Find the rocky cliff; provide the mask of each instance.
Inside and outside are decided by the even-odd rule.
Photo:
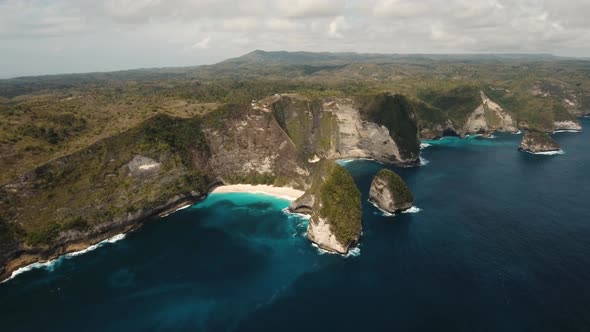
[[[522,151],[533,153],[539,153],[559,151],[560,147],[558,143],[553,140],[547,133],[538,131],[527,131],[523,136],[519,148]]]
[[[462,135],[471,134],[481,134],[488,135],[495,131],[516,133],[518,130],[511,114],[503,109],[502,107],[493,101],[482,91],[480,91],[481,103],[471,114],[467,120],[461,133]]]
[[[578,132],[582,131],[582,127],[580,123],[577,121],[571,120],[567,120],[565,121],[555,121],[554,124],[554,131],[574,131]]]
[[[375,176],[372,181],[369,194],[370,200],[381,209],[390,213],[406,210],[412,207],[413,203],[413,196],[406,184],[400,176],[392,171],[386,169],[382,169]]]
[[[419,144],[417,135],[416,116],[411,109],[400,107],[396,102],[396,96],[387,94],[368,97],[361,101],[348,98],[327,98],[319,100],[312,100],[295,95],[285,95],[273,101],[270,105],[279,123],[292,140],[298,149],[310,160],[317,158],[339,159],[350,158],[369,158],[384,162],[405,165],[416,163],[419,153]]]
[[[328,251],[344,254],[348,252],[349,248],[358,242],[361,234],[361,195],[352,177],[348,171],[333,161],[323,160],[315,167],[312,185],[303,196],[290,205],[290,210],[295,212],[311,214],[307,232],[309,240],[315,243],[321,248]]]

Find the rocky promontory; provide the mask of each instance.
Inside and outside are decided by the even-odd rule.
[[[381,169],[373,179],[370,189],[370,201],[377,205],[381,209],[390,213],[406,210],[412,207],[413,203],[413,196],[407,185],[400,176],[392,171],[385,169]]]
[[[547,133],[539,131],[527,131],[523,136],[519,148],[519,150],[526,152],[533,153],[538,153],[555,152],[560,150],[560,147],[558,143],[550,137]]]
[[[569,120],[571,121],[555,121],[554,124],[554,131],[573,131],[578,132],[582,131],[582,127],[580,123],[577,121],[573,121]]]
[[[311,188],[301,197],[290,205],[289,209],[294,212],[311,214],[307,232],[308,239],[324,250],[337,253],[346,254],[351,246],[355,245],[359,240],[361,233],[361,195],[350,173],[344,168],[333,161],[325,160],[320,162],[315,170]]]

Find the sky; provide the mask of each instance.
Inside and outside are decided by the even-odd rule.
[[[372,53],[548,53],[567,56],[590,57],[590,0],[324,0],[0,0],[0,78],[30,75],[117,70],[134,68],[188,66],[213,63],[259,49],[266,50],[351,52]]]

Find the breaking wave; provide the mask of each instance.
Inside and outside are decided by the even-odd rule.
[[[525,152],[536,155],[549,155],[547,156],[554,155],[561,155],[566,153],[561,149],[556,151],[537,152],[533,152],[525,151]]]
[[[432,144],[426,143],[420,143],[420,149],[425,149],[432,146]]]
[[[289,217],[296,217],[296,218],[308,220],[311,219],[311,215],[299,213],[297,213],[289,211],[288,206],[287,208],[283,208],[281,211],[286,215]]]
[[[425,166],[431,162],[425,158],[421,156],[419,158],[420,163],[419,161],[419,165],[421,166]]]
[[[8,281],[23,273],[36,269],[44,268],[49,271],[53,271],[55,265],[63,259],[67,259],[81,255],[94,250],[108,243],[114,243],[119,241],[125,238],[127,236],[124,234],[117,234],[117,235],[90,246],[82,250],[68,253],[55,259],[50,260],[45,262],[36,262],[26,266],[20,268],[12,272],[11,276],[4,280],[0,282],[3,283]]]
[[[356,257],[360,256],[361,252],[361,250],[359,246],[354,247],[350,249],[349,250],[347,254],[341,254],[333,252],[328,251],[321,248],[316,244],[312,242],[312,245],[317,251],[319,255],[329,254],[334,255],[339,255],[345,258],[352,257]]]
[[[378,209],[382,216],[387,217],[391,217],[395,216],[395,214],[388,212],[380,208],[376,203],[369,199],[368,202],[372,204],[376,209]]]
[[[557,130],[553,131],[553,134],[558,133],[579,133],[582,131],[578,130],[569,130],[565,129],[563,130]]]
[[[401,212],[404,213],[417,213],[423,210],[415,206],[412,206],[412,207],[404,211]]]

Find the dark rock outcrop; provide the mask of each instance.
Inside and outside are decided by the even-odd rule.
[[[519,148],[519,150],[526,152],[533,153],[542,153],[559,151],[560,147],[558,143],[553,140],[547,133],[538,131],[527,131],[523,136]]]
[[[413,204],[413,195],[401,177],[392,171],[385,169],[381,169],[373,179],[370,189],[370,200],[381,209],[387,212],[392,213],[409,209]]]

